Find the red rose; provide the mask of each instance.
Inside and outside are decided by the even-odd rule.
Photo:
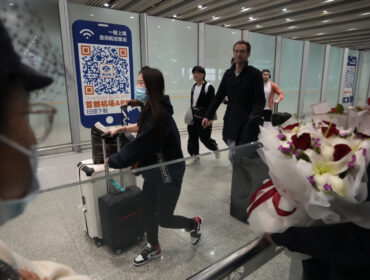
[[[298,137],[296,136],[298,135],[293,135],[291,138],[296,149],[307,150],[305,149],[311,148],[311,138],[309,133],[304,133]]]
[[[299,123],[293,123],[295,124],[287,125],[287,126],[282,129],[284,130],[293,130],[294,128],[299,126]]]
[[[339,135],[339,131],[336,127],[335,124],[331,124],[331,125],[328,126],[330,127],[321,127],[322,132],[325,137],[328,138],[334,134],[337,135]]]
[[[348,154],[348,153],[352,151],[350,147],[348,145],[344,144],[338,144],[334,146],[334,151],[333,158],[334,156],[334,161],[338,161]]]
[[[331,112],[336,113],[336,108],[331,108]]]

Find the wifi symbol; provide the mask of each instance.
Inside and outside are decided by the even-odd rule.
[[[80,31],[80,35],[81,34],[87,39],[89,39],[93,34],[94,36],[94,32],[88,29],[84,29]]]

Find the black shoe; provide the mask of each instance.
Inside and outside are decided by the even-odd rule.
[[[190,231],[191,240],[191,244],[194,245],[195,245],[200,241],[202,232],[203,230],[204,222],[202,217],[196,217],[192,219],[194,220],[196,224],[196,228],[194,230]]]
[[[156,245],[158,246],[152,248],[151,244],[149,243],[148,242],[146,246],[143,250],[140,255],[139,255],[135,258],[133,263],[135,266],[139,266],[144,264],[152,260],[161,256],[161,249],[159,245]]]

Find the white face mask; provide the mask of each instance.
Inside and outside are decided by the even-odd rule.
[[[29,190],[26,196],[20,199],[2,200],[0,198],[0,225],[4,224],[5,222],[14,218],[23,213],[26,206],[38,193],[39,189],[39,183],[36,175],[38,158],[37,153],[37,146],[35,145],[30,147],[30,150],[27,149],[10,139],[0,134],[0,141],[28,156],[32,173],[32,180],[28,189]]]

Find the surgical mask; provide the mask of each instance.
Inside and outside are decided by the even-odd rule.
[[[36,173],[37,169],[38,160],[37,151],[37,146],[35,145],[31,146],[29,150],[25,148],[19,144],[8,138],[0,134],[0,141],[15,149],[29,157],[29,161],[32,173],[32,177],[28,192],[26,196],[22,198],[18,199],[4,200],[0,199],[0,225],[4,224],[5,222],[14,218],[22,214],[26,206],[31,200],[35,198],[39,191],[39,184]]]
[[[145,103],[147,99],[146,90],[146,88],[136,87],[135,90],[135,98],[143,103]]]

